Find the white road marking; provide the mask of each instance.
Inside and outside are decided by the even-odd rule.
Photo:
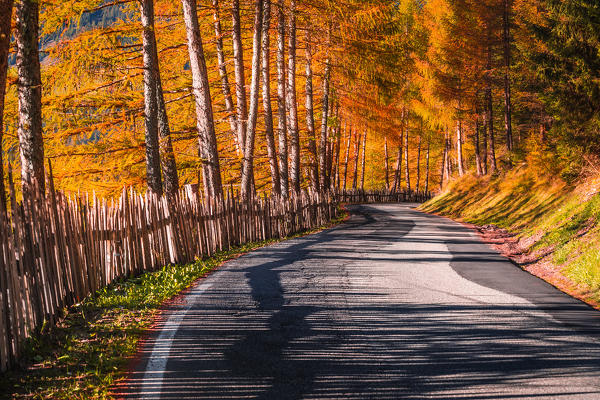
[[[154,399],[160,399],[161,390],[166,367],[170,354],[173,339],[179,328],[179,326],[194,303],[188,294],[187,297],[188,303],[184,308],[175,312],[171,315],[163,326],[159,335],[155,340],[153,349],[147,364],[142,383],[142,387],[140,393],[140,398],[145,400]],[[193,295],[200,295],[213,285],[209,283],[204,283],[193,290]]]

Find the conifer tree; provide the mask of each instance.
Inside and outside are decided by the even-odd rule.
[[[261,69],[262,83],[262,90],[266,140],[267,142],[267,149],[271,174],[272,190],[273,194],[280,194],[281,190],[280,175],[275,142],[273,116],[271,103],[270,46],[271,7],[271,0],[264,0],[263,22],[262,29]]]
[[[277,48],[277,93],[278,115],[278,136],[279,164],[281,191],[282,197],[287,198],[289,194],[289,174],[287,128],[287,98],[285,55],[285,32],[286,30],[284,0],[278,0],[278,25]]]
[[[19,112],[18,133],[20,149],[21,169],[21,176],[24,194],[29,195],[37,187],[41,189],[45,188],[44,169],[44,146],[42,134],[42,87],[39,54],[39,2],[35,0],[19,0],[16,4],[16,30],[15,34],[17,50],[16,61],[18,76],[18,102]]]
[[[288,79],[286,89],[287,95],[286,99],[288,130],[290,141],[290,177],[291,188],[295,193],[299,193],[300,189],[300,142],[298,120],[298,112],[296,94],[296,45],[297,41],[296,32],[296,0],[290,0],[290,7],[288,33]]]
[[[156,53],[156,43],[154,33],[154,11],[153,0],[142,0],[140,4],[140,10],[142,26],[142,43],[144,78],[144,111],[146,162],[147,180],[148,188],[158,195],[162,195],[162,182],[160,160],[158,130],[158,84],[157,80],[158,74],[158,67]]]
[[[196,0],[182,0],[184,19],[186,28],[190,65],[192,73],[193,91],[195,102],[196,122],[199,139],[199,153],[203,166],[203,176],[204,192],[207,197],[221,197],[223,193],[214,124],[213,113],[206,65],[198,21],[196,4]]]
[[[232,38],[235,74],[236,86],[237,135],[238,146],[242,155],[244,154],[244,147],[246,142],[245,137],[247,126],[247,107],[246,86],[244,62],[240,15],[240,7],[239,0],[232,0]]]
[[[8,62],[11,32],[11,19],[13,7],[13,0],[4,0],[0,2],[0,211],[6,211],[6,193],[4,185],[4,170],[3,157],[2,142],[4,130],[4,118],[5,98]]]
[[[245,135],[244,156],[242,169],[241,186],[241,193],[243,198],[249,198],[252,193],[252,185],[253,177],[255,137],[258,112],[259,94],[261,67],[261,48],[262,42],[261,37],[263,29],[262,25],[263,21],[263,0],[255,0],[255,7],[254,34],[253,43],[252,72],[250,94],[250,106],[248,114],[247,129]]]
[[[238,130],[236,114],[234,110],[234,105],[232,97],[224,51],[223,36],[218,0],[212,0],[213,8],[213,23],[215,32],[217,57],[219,73],[221,80],[221,86],[224,99],[225,109],[229,123],[232,137],[235,143],[238,154],[242,153],[241,144],[238,138]]]
[[[322,104],[321,129],[319,145],[319,169],[321,172],[320,181],[321,190],[324,191],[328,189],[329,185],[329,175],[327,174],[326,161],[326,153],[328,125],[328,121],[330,105],[329,98],[330,63],[329,56],[327,56],[325,63],[325,69],[323,74],[322,91]]]
[[[314,111],[313,84],[312,59],[312,53],[310,28],[308,28],[305,41],[305,52],[306,56],[305,60],[306,68],[306,83],[305,87],[306,101],[305,105],[306,113],[306,128],[308,139],[308,147],[310,164],[309,169],[310,187],[316,193],[319,189],[320,180],[319,175],[319,166],[315,134]]]

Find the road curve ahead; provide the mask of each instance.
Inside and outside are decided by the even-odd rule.
[[[600,314],[511,264],[478,239],[477,235],[453,221],[417,212],[412,205],[370,205],[350,207],[352,215],[348,222],[330,230],[266,247],[231,261],[192,290],[188,296],[165,315],[165,320],[143,350],[141,361],[129,380],[117,388],[125,397],[147,399],[567,399],[600,399]]]

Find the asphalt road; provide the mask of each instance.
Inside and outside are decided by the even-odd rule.
[[[479,240],[477,235],[456,222],[418,212],[410,205],[372,205],[351,207],[351,220],[333,229],[260,249],[230,262],[202,282],[168,312],[155,335],[146,344],[138,367],[120,389],[126,397],[146,399],[477,399],[600,399],[600,314],[513,265]]]

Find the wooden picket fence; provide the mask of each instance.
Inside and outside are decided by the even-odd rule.
[[[372,190],[368,191],[360,190],[349,190],[341,191],[337,196],[337,200],[341,203],[399,203],[404,202],[419,203],[424,202],[432,198],[432,193],[428,191],[416,191],[410,190],[392,191],[383,189],[385,190]]]
[[[338,215],[338,202],[416,201],[424,196],[410,193],[346,192],[335,194],[302,193],[287,199],[279,197],[259,197],[244,202],[230,190],[223,198],[204,198],[190,186],[169,198],[149,193],[141,194],[125,189],[119,199],[112,200],[100,199],[92,195],[67,195],[55,190],[50,173],[46,191],[28,196],[24,202],[17,202],[12,180],[8,211],[0,205],[0,370],[5,371],[18,360],[23,341],[45,324],[52,326],[61,316],[64,309],[116,280],[150,271],[171,263],[187,263],[243,243],[285,237],[291,234],[321,226]]]

